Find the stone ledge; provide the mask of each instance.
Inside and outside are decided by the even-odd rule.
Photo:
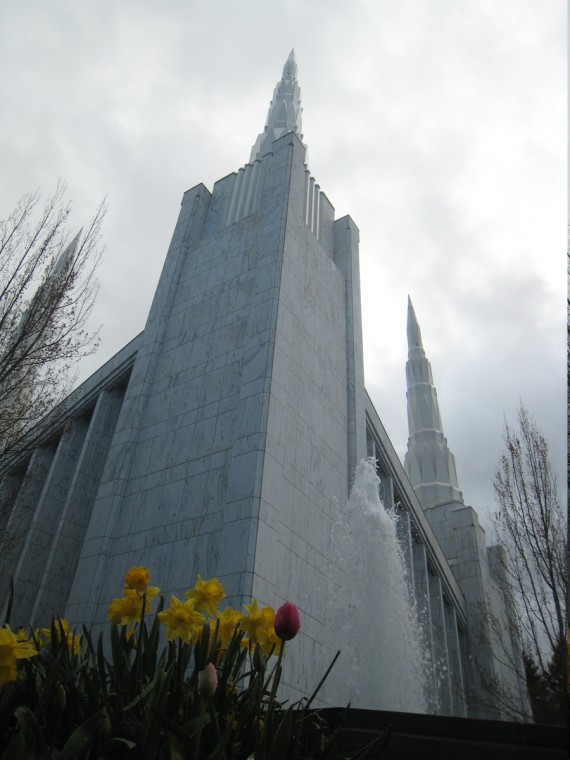
[[[560,726],[462,718],[358,709],[327,708],[317,711],[332,727],[342,721],[343,726],[339,734],[337,752],[344,756],[363,747],[371,741],[378,732],[393,726],[393,732],[381,757],[386,760],[478,760],[482,758],[508,760],[555,760],[567,757],[567,736],[565,727]]]

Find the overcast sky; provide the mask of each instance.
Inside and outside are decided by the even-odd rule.
[[[6,216],[22,194],[39,187],[46,195],[64,177],[74,204],[75,227],[85,224],[105,194],[110,209],[104,227],[106,250],[94,323],[103,323],[101,350],[80,369],[83,378],[143,329],[184,191],[202,181],[207,186],[246,163],[254,140],[262,129],[274,87],[292,46],[296,52],[310,170],[341,216],[349,213],[360,229],[366,386],[401,458],[407,443],[405,379],[407,294],[412,297],[436,383],[444,427],[465,499],[483,514],[493,507],[492,477],[501,449],[503,415],[513,422],[521,398],[548,437],[561,487],[565,480],[566,114],[566,4],[561,0],[173,0],[167,2],[92,0],[4,0],[0,8],[0,217]]]

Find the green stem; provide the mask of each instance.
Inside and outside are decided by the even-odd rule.
[[[196,737],[194,755],[194,759],[198,760],[200,753],[200,746],[206,707],[206,700],[202,699],[201,703],[200,718],[197,732]]]
[[[174,692],[176,697],[173,705],[183,706],[182,693],[183,693],[182,686],[182,640],[179,636],[177,644],[177,649],[176,676],[176,680]]]
[[[255,756],[257,757],[259,747],[262,742],[262,733],[260,729],[262,704],[263,690],[263,677],[261,673],[256,673],[255,677],[257,680],[257,706],[255,724]]]
[[[210,710],[212,721],[216,729],[217,737],[219,741],[222,736],[219,723],[218,718],[216,707],[214,700],[214,697],[208,696],[208,706]]]
[[[265,739],[272,735],[272,719],[273,707],[277,690],[280,680],[282,670],[281,665],[281,661],[284,653],[285,641],[281,640],[278,657],[271,689],[267,710],[266,719],[264,727],[264,735]]]
[[[141,698],[141,706],[142,704],[142,693],[143,689],[142,678],[142,642],[143,640],[142,631],[144,624],[144,619],[146,603],[146,590],[142,598],[142,604],[139,628],[139,633],[138,640],[135,640],[136,651],[135,658],[135,666],[134,670],[135,674],[135,690]]]

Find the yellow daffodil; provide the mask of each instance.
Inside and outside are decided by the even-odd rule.
[[[16,661],[19,659],[28,658],[37,655],[37,651],[31,640],[25,640],[18,634],[16,634],[7,628],[0,628],[0,685],[16,680],[17,674]]]
[[[260,609],[257,600],[253,600],[252,605],[244,605],[244,609],[248,612],[248,616],[242,616],[240,623],[240,627],[248,637],[250,646],[258,642],[264,651],[264,655],[270,649],[274,642],[275,637],[274,628],[275,612],[273,608],[267,607]]]
[[[281,646],[282,642],[275,632],[272,625],[271,628],[267,633],[267,637],[265,641],[259,642],[263,653],[266,658],[271,654],[277,655]]]
[[[227,647],[233,636],[237,626],[243,616],[239,611],[227,606],[222,612],[217,612],[216,617],[219,622],[218,633],[218,639],[221,643],[221,647]]]
[[[150,572],[146,567],[132,566],[125,574],[124,579],[125,591],[130,590],[136,591],[138,595],[142,597],[146,594],[147,599],[151,599],[159,593],[160,589],[156,587],[149,586],[150,580]]]
[[[199,574],[198,579],[195,586],[185,594],[185,598],[193,602],[194,609],[198,611],[204,611],[210,615],[215,617],[217,610],[217,604],[226,597],[222,584],[215,578],[204,581]]]
[[[114,598],[110,604],[108,610],[108,617],[114,624],[121,625],[131,625],[140,620],[143,612],[143,600],[135,589],[125,589],[125,596],[122,598]]]
[[[20,628],[16,633],[16,635],[18,642],[26,642],[32,640],[32,634],[28,635],[28,634],[25,628]],[[38,639],[39,637],[39,632],[37,629],[34,634],[35,638]]]
[[[170,608],[158,613],[159,620],[168,627],[166,638],[170,641],[177,637],[188,643],[196,639],[202,627],[206,620],[205,617],[195,610],[192,600],[181,602],[174,594],[171,598]]]
[[[263,643],[246,637],[241,640],[240,646],[243,648],[247,648],[250,654],[254,654],[256,645],[258,644],[264,657],[268,657],[271,655],[278,655],[282,641],[277,639],[271,640],[269,637],[263,640]],[[285,653],[285,646],[283,650]]]
[[[80,635],[76,635],[70,631],[69,624],[65,619],[59,618],[54,619],[55,636],[57,641],[64,637],[67,642],[69,652],[73,654],[79,654],[80,650],[80,645],[81,639]],[[52,629],[42,629],[42,633],[50,642],[52,638]]]

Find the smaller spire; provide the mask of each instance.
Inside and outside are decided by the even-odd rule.
[[[292,48],[283,68],[282,78],[277,84],[271,101],[264,131],[260,133],[252,149],[250,157],[250,164],[272,150],[273,142],[288,133],[295,132],[302,141],[302,109],[300,103],[300,88],[297,82],[297,65],[293,48]]]
[[[420,327],[409,295],[408,296],[408,304],[407,327],[408,350],[410,351],[414,348],[418,348],[423,349]]]
[[[55,262],[45,280],[38,288],[23,312],[16,328],[11,342],[11,346],[15,345],[20,338],[32,311],[34,304],[40,303],[49,296],[50,289],[61,274],[76,251],[83,228],[82,227],[71,242],[58,257]],[[28,340],[32,339],[28,336]]]
[[[81,228],[71,242],[60,255],[54,264],[48,276],[48,280],[54,280],[60,276],[64,269],[67,263],[72,257],[76,251],[83,228]]]
[[[406,367],[409,439],[404,464],[405,469],[424,509],[446,503],[463,504],[463,499],[458,483],[454,457],[449,449],[443,430],[439,406],[430,363],[423,349],[420,329],[411,300],[408,296],[408,320],[407,329],[409,349]]]

